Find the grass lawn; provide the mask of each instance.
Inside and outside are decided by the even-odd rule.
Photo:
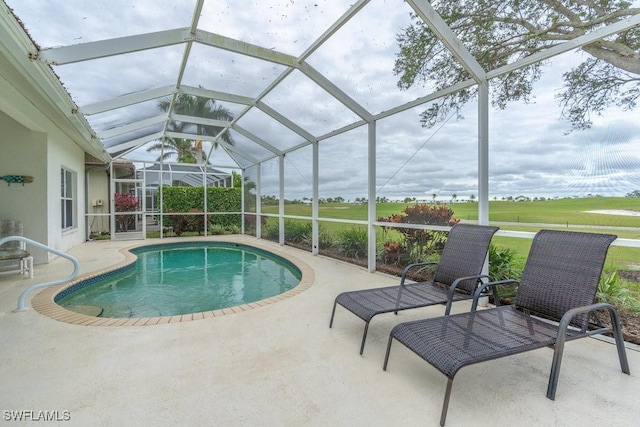
[[[640,239],[640,216],[613,215],[589,213],[585,211],[600,210],[624,210],[640,212],[640,198],[616,197],[594,197],[590,198],[563,199],[540,201],[489,201],[489,221],[500,226],[502,230],[524,231],[535,232],[542,228],[565,229],[616,234],[619,238]],[[367,205],[346,204],[324,204],[319,207],[319,216],[323,218],[367,221]],[[640,266],[640,248],[611,246],[607,262],[606,269]],[[531,243],[529,239],[495,236],[494,241],[496,245],[514,249],[518,255],[524,259],[528,253]],[[454,217],[464,220],[477,220],[478,203],[474,202],[448,204],[454,212]],[[401,212],[409,204],[401,203],[381,203],[376,206],[376,217],[387,217]],[[285,215],[311,216],[311,206],[300,204],[286,204]],[[355,227],[355,225],[321,221],[322,227],[332,233],[342,229]],[[263,206],[263,213],[278,213],[278,206]],[[617,227],[628,227],[637,229],[617,229]]]
[[[540,201],[489,201],[490,222],[503,222],[570,225],[599,225],[634,227],[640,227],[640,216],[611,215],[586,213],[593,210],[628,210],[640,213],[640,198],[614,197],[594,197],[590,198],[563,199]],[[366,205],[345,204],[324,204],[319,207],[319,217],[359,220],[367,220],[368,209]],[[478,203],[472,202],[448,204],[448,207],[452,209],[455,217],[465,220],[477,220]],[[410,204],[400,203],[381,203],[376,205],[376,217],[386,217],[400,212]],[[302,204],[286,204],[285,209],[285,215],[311,216],[311,206]],[[278,213],[278,206],[263,206],[262,211],[266,213]]]

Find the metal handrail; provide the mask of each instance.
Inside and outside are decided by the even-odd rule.
[[[25,243],[30,244],[38,248],[43,249],[54,254],[70,260],[74,264],[74,269],[70,276],[65,278],[53,281],[38,283],[30,286],[19,296],[17,309],[14,311],[25,311],[25,300],[27,295],[34,290],[46,287],[65,283],[74,279],[78,275],[80,268],[79,260],[65,253],[30,239],[20,236],[9,236],[0,239],[0,245],[10,241],[21,241]]]

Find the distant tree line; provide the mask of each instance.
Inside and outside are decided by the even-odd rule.
[[[530,201],[544,201],[561,199],[558,196],[552,197],[537,196],[533,197],[522,195],[516,196],[501,196],[503,197],[494,196],[492,200],[513,201],[519,202]],[[364,204],[368,203],[367,197],[357,197],[352,201],[337,195],[337,197],[319,198],[318,200],[320,204],[341,204],[345,203]],[[415,197],[406,197],[401,200],[394,201],[383,196],[381,197],[376,197],[376,203],[424,203],[424,200],[419,200]],[[279,201],[278,197],[274,195],[262,196],[262,203],[265,205],[278,205]],[[304,197],[301,199],[296,199],[290,200],[285,198],[284,204],[310,204],[313,198]],[[476,196],[472,193],[468,199],[459,199],[457,195],[453,194],[450,198],[449,202],[463,201],[476,202]],[[596,194],[588,194],[585,196],[570,196],[562,198],[586,198],[603,197],[602,195]],[[635,190],[625,195],[625,197],[634,198],[640,198],[640,190]],[[436,200],[437,195],[434,193],[432,203],[438,204],[446,202]]]

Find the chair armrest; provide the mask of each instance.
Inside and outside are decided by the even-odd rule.
[[[559,329],[558,336],[562,335],[565,336],[566,332],[570,325],[572,320],[578,315],[585,314],[601,310],[607,310],[611,318],[612,329],[619,327],[618,315],[615,307],[608,303],[596,303],[586,306],[576,307],[567,311],[562,317],[559,324]],[[586,326],[582,328],[585,330]]]
[[[493,288],[494,296],[498,297],[496,289],[498,285],[516,285],[520,283],[514,279],[504,279],[506,280],[495,281],[483,284],[478,287],[474,293],[471,311],[476,311],[478,303],[480,297],[485,296],[485,291],[489,288]],[[496,305],[500,305],[498,300]]]
[[[445,315],[449,314],[451,309],[455,292],[459,284],[463,281],[475,279],[479,282],[478,286],[482,283],[482,279],[486,279],[490,281],[493,280],[491,276],[484,274],[468,276],[458,278],[451,284],[447,293],[447,302],[446,306]]]
[[[407,274],[409,273],[409,271],[415,267],[421,266],[436,265],[439,263],[435,262],[422,262],[420,263],[414,263],[406,266],[403,270],[401,278],[400,286],[404,286]]]
[[[578,315],[589,313],[600,310],[605,310],[609,311],[611,324],[611,328],[604,328],[591,332],[587,331],[587,321],[580,331],[588,336],[602,333],[612,331],[614,336],[619,358],[621,369],[623,373],[630,374],[628,361],[625,350],[624,340],[617,313],[615,307],[607,303],[596,303],[586,306],[576,307],[567,311],[562,317],[558,326],[558,330],[554,346],[554,354],[547,391],[547,397],[554,401],[555,398],[556,388],[563,354],[564,346],[567,339],[567,331],[573,318]],[[579,335],[574,338],[580,338],[586,335]]]
[[[463,281],[474,279],[476,279],[481,283],[481,279],[487,279],[490,281],[482,284],[478,286],[483,286],[489,283],[492,283],[492,277],[486,274],[481,274],[479,275],[467,276],[458,278],[450,285],[449,292],[452,294],[457,288],[459,284]],[[474,290],[474,296],[475,294],[476,290],[475,292]]]

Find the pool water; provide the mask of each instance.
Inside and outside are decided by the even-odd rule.
[[[118,272],[109,274],[102,278],[92,279],[90,283],[81,283],[57,296],[56,303],[73,311],[77,307],[99,307],[100,316],[119,318],[170,316],[208,311],[240,305],[265,299],[285,292],[293,288],[301,281],[301,271],[287,260],[265,251],[243,245],[208,242],[206,246],[161,245],[132,250],[138,257],[133,265]]]

